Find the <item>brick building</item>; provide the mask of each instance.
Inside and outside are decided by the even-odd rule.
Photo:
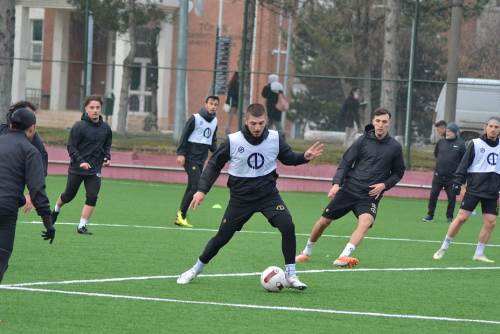
[[[40,117],[42,126],[66,127],[79,118],[80,105],[83,98],[84,22],[81,15],[65,0],[36,1],[32,0],[16,0],[16,30],[13,92],[13,100],[30,99],[38,103],[42,110]],[[188,34],[187,114],[195,112],[202,106],[205,96],[211,92],[215,51],[215,44],[220,0],[204,0],[202,13],[190,3]],[[175,103],[175,71],[179,2],[188,0],[157,0],[158,6],[171,18],[161,24],[158,49],[158,124],[161,131],[173,130]],[[276,72],[278,63],[283,74],[285,54],[285,39],[279,48],[280,23],[285,26],[278,12],[257,6],[254,35],[255,40],[252,56],[252,71],[251,94],[252,102],[263,102],[260,93],[267,80],[267,74]],[[113,93],[115,97],[114,114],[108,121],[116,124],[122,72],[122,63],[127,54],[129,46],[127,33],[123,34],[101,32],[98,26],[94,24],[91,82],[91,92],[103,95]],[[140,30],[138,34],[138,52],[132,72],[132,80],[129,93],[128,131],[141,131],[146,117],[151,109],[151,86],[148,81],[151,59],[146,52],[142,38],[147,37],[148,30]],[[228,79],[238,66],[243,18],[244,0],[223,0],[222,35],[232,39]],[[221,107],[219,114],[219,124],[225,124],[226,116]],[[236,120],[233,120],[233,129],[236,129]]]

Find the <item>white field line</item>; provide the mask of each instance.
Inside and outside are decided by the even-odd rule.
[[[500,321],[492,320],[473,319],[445,317],[405,314],[397,314],[373,312],[350,311],[330,309],[308,308],[277,306],[248,304],[228,303],[204,301],[186,300],[163,298],[125,295],[100,293],[93,293],[74,291],[56,290],[35,288],[17,287],[3,287],[4,289],[48,293],[94,297],[131,300],[148,301],[169,303],[188,304],[218,306],[233,308],[265,310],[279,311],[300,312],[359,316],[385,318],[408,319],[417,320],[440,321],[464,323],[474,323],[496,325],[500,325]]]
[[[114,227],[120,227],[152,229],[159,229],[168,230],[185,231],[187,232],[192,231],[217,232],[219,229],[199,228],[185,228],[162,226],[133,225],[121,224],[106,224],[92,223],[91,226]],[[369,240],[394,241],[424,243],[442,243],[442,241],[404,238],[371,237],[367,236],[363,238]],[[280,232],[274,231],[263,231],[241,230],[236,233],[261,234],[277,234]],[[322,237],[333,238],[339,238],[348,239],[352,236],[347,236],[323,234]],[[457,242],[453,241],[453,245],[459,245],[476,246],[478,243],[466,242]],[[57,222],[56,225],[71,225],[75,226],[79,223]],[[32,222],[23,221],[22,224],[43,224],[39,221],[30,221]],[[500,247],[500,244],[487,244],[488,247]],[[302,236],[309,237],[309,234],[300,233],[296,233],[297,236]]]
[[[500,267],[424,267],[420,268],[370,268],[348,269],[318,269],[298,271],[296,272],[301,274],[322,273],[345,273],[378,272],[403,272],[436,271],[464,271],[487,270],[500,270]],[[174,279],[180,276],[176,275],[139,276],[112,278],[77,280],[51,281],[41,282],[21,283],[5,285],[0,285],[0,288],[36,286],[68,284],[104,283],[115,282],[119,282],[139,280],[170,279]],[[248,272],[246,273],[230,273],[208,274],[201,274],[197,277],[221,277],[225,278],[230,277],[240,277],[259,276],[261,272]]]

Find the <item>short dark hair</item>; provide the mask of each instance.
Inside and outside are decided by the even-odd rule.
[[[436,127],[447,127],[447,122],[443,120],[439,120],[441,121],[437,121],[434,125]]]
[[[218,96],[214,95],[210,95],[206,97],[205,102],[206,104],[210,99],[215,100],[219,102],[220,100]]]
[[[83,106],[86,107],[90,102],[95,101],[99,102],[102,107],[103,104],[102,97],[99,95],[90,95],[85,98]]]
[[[391,114],[387,109],[383,108],[378,108],[373,112],[372,117],[372,119],[377,116],[386,115],[390,116],[389,117],[389,120],[392,116]]]
[[[21,100],[11,105],[8,110],[11,113],[16,110],[22,108],[28,108],[35,112],[37,109],[36,105],[29,101],[25,100]]]
[[[498,117],[492,116],[494,117],[490,117],[487,121],[486,124],[487,124],[491,121],[493,120],[499,123],[500,123],[500,118]]]
[[[251,104],[247,107],[246,114],[249,114],[255,117],[259,117],[265,115],[267,115],[267,112],[265,108],[262,104],[256,103],[252,104]]]

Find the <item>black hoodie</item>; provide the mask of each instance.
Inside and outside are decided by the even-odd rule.
[[[390,189],[400,181],[403,176],[405,169],[401,145],[393,138],[388,134],[380,140],[376,137],[373,125],[370,124],[365,127],[365,133],[356,140],[345,152],[338,167],[335,175],[333,179],[333,184],[339,184],[343,190],[360,197],[369,197],[370,186],[379,183],[385,183],[385,191]]]
[[[205,144],[189,142],[188,139],[195,128],[195,120],[194,115],[191,115],[184,127],[183,132],[181,136],[177,150],[177,155],[181,155],[185,156],[187,162],[198,164],[204,164],[204,163],[208,156],[208,149],[212,152],[216,151],[217,145],[217,127],[213,135],[212,139],[212,143],[210,146]],[[204,118],[207,122],[211,122],[216,116],[215,114],[211,114],[204,108],[200,108],[199,115]]]
[[[230,189],[231,200],[246,203],[260,200],[272,194],[278,193],[276,186],[276,181],[278,175],[275,170],[266,175],[258,177],[251,177],[247,178],[230,175],[227,184]],[[199,183],[198,190],[204,193],[208,193],[211,187],[215,182],[225,164],[231,159],[230,152],[230,142],[228,137],[213,154],[203,172]],[[295,153],[287,143],[284,136],[280,133],[279,138],[279,151],[277,159],[286,165],[300,165],[308,162],[304,157],[304,153]],[[252,145],[258,145],[270,135],[267,127],[259,138],[254,137],[246,127],[241,131],[246,141]]]
[[[110,153],[112,141],[112,131],[108,124],[103,121],[101,115],[97,123],[92,122],[86,113],[83,113],[81,120],[75,123],[71,129],[68,141],[67,148],[70,158],[69,173],[81,175],[94,175],[100,173],[104,159],[111,160],[111,155]],[[80,168],[80,164],[85,162],[89,163],[91,167],[88,171]]]

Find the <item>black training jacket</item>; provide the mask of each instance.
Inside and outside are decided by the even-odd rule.
[[[177,150],[177,155],[181,155],[185,156],[187,162],[198,164],[204,164],[204,163],[208,156],[208,149],[212,152],[216,151],[217,145],[217,127],[213,135],[212,141],[212,145],[208,146],[210,145],[189,142],[188,139],[191,134],[195,128],[195,120],[194,115],[191,115],[184,127],[183,132],[181,136]],[[205,108],[201,108],[199,115],[203,117],[207,122],[211,122],[216,116],[215,114],[213,115],[209,114]]]
[[[51,214],[50,206],[45,189],[45,177],[42,159],[40,153],[32,144],[28,139],[23,131],[10,129],[6,134],[0,136],[0,215],[11,216],[17,216],[18,209],[25,204],[25,198],[23,194],[25,186],[27,186],[33,203],[38,214],[42,217],[47,217]]]
[[[454,139],[440,139],[435,146],[434,155],[436,159],[436,164],[434,174],[437,177],[447,180],[451,181],[458,166],[462,158],[465,153],[465,142],[461,138],[457,137]]]
[[[467,146],[466,151],[455,173],[454,183],[459,184],[464,184],[466,181],[466,191],[470,194],[482,198],[498,198],[500,190],[500,174],[495,172],[483,173],[468,173],[468,169],[473,163],[475,156],[475,150],[473,140],[467,142]],[[496,141],[488,140],[484,133],[480,138],[491,147],[496,147],[500,146],[498,137]],[[498,163],[498,155],[497,157],[497,165]]]
[[[111,155],[110,153],[112,141],[112,131],[108,124],[103,121],[101,116],[98,123],[95,123],[90,120],[87,113],[83,113],[81,120],[75,123],[71,129],[68,141],[67,148],[70,158],[69,173],[81,175],[94,175],[100,173],[104,159],[111,160]],[[87,170],[80,168],[80,164],[84,162],[90,163],[91,168]]]
[[[278,175],[275,170],[270,173],[261,177],[248,178],[238,177],[230,175],[227,184],[230,190],[231,200],[235,200],[241,202],[247,202],[256,201],[264,198],[269,195],[278,193],[276,186],[276,182]],[[230,143],[229,138],[226,138],[209,160],[207,165],[203,171],[199,184],[198,190],[204,193],[208,193],[211,187],[219,176],[220,172],[224,166],[230,159]],[[279,142],[279,151],[277,159],[286,165],[300,165],[308,162],[304,157],[304,153],[294,153],[285,138],[280,133]],[[260,138],[253,137],[246,127],[242,131],[246,140],[252,145],[258,145],[270,134],[266,128]]]
[[[360,197],[369,197],[368,193],[372,189],[368,186],[379,183],[384,183],[386,192],[400,181],[404,174],[405,168],[401,145],[393,138],[388,134],[381,140],[376,138],[373,125],[367,125],[364,134],[355,141],[344,153],[333,180],[333,184],[339,184],[343,190]]]
[[[38,133],[35,133],[35,134],[32,140],[31,139],[31,144],[40,152],[42,159],[44,170],[44,175],[47,176],[48,162],[48,154],[46,150],[42,140]],[[1,124],[0,127],[0,135],[2,135],[8,133],[10,128],[8,124]]]

